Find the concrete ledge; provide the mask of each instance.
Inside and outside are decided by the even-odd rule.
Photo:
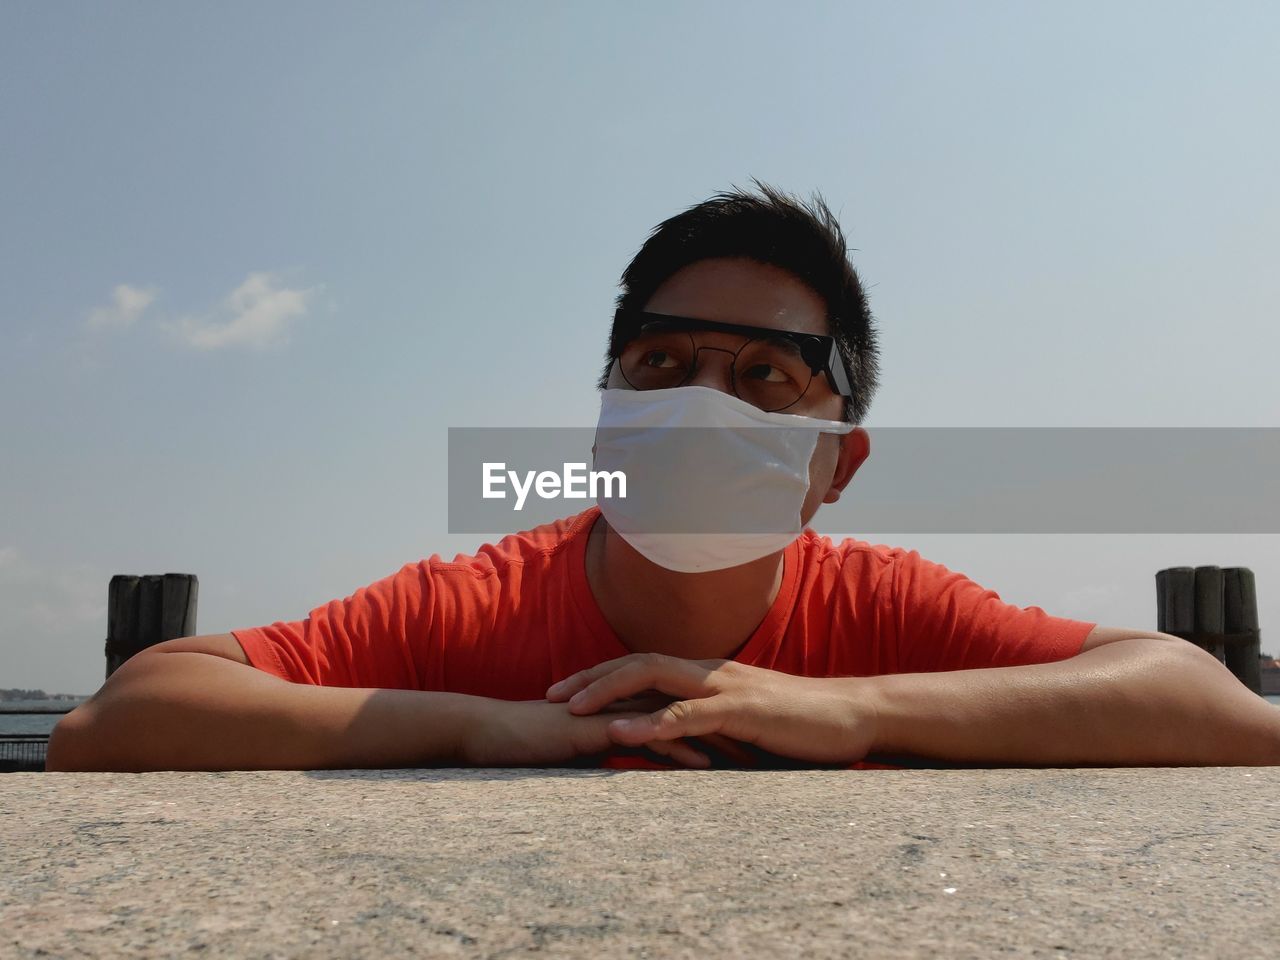
[[[12,956],[168,955],[196,950],[203,956],[522,956],[542,950],[566,957],[961,956],[1273,957],[1280,945],[1280,768],[796,771],[445,770],[123,774],[9,774],[0,779],[0,954]]]

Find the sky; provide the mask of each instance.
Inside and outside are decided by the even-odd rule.
[[[470,552],[485,538],[447,532],[445,447],[448,426],[592,426],[600,406],[595,387],[619,275],[653,225],[692,204],[754,177],[805,197],[818,190],[842,222],[881,331],[883,382],[865,426],[897,426],[1279,426],[1280,274],[1280,128],[1270,121],[1280,89],[1280,6],[1260,3],[959,3],[569,2],[391,3],[0,3],[0,555],[0,686],[87,694],[102,684],[108,580],[116,573],[192,572],[200,578],[199,634],[295,619],[423,557]],[[1111,625],[1155,629],[1154,571],[1171,565],[1251,565],[1258,578],[1264,649],[1280,621],[1280,544],[1276,536],[913,535],[898,542],[996,589],[1005,600]]]

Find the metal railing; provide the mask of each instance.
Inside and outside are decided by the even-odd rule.
[[[0,734],[0,772],[44,772],[49,736],[46,734]]]
[[[0,733],[0,773],[11,772],[44,772],[50,733],[23,732],[19,733]],[[10,703],[0,703],[0,723],[5,716],[22,715],[66,715],[78,705],[74,700],[63,705],[17,706]]]

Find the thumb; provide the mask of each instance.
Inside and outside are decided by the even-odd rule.
[[[718,732],[721,725],[721,716],[710,698],[691,700],[678,700],[655,712],[628,719],[613,719],[608,726],[608,735],[618,744],[637,745],[653,740],[668,740],[684,737],[694,737]]]
[[[611,732],[611,724],[620,720],[632,720],[645,718],[646,714],[635,711],[616,711],[611,713],[592,714],[580,716],[568,716],[568,733],[572,748],[578,754],[593,754],[608,750],[616,744]]]

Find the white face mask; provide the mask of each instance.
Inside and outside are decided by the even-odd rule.
[[[604,389],[596,437],[594,470],[624,472],[627,497],[601,496],[598,503],[607,522],[627,543],[652,562],[677,572],[704,572],[739,566],[785,548],[801,534],[801,512],[809,487],[809,467],[820,433],[848,434],[854,424],[763,411],[728,393],[699,385],[645,391]]]

